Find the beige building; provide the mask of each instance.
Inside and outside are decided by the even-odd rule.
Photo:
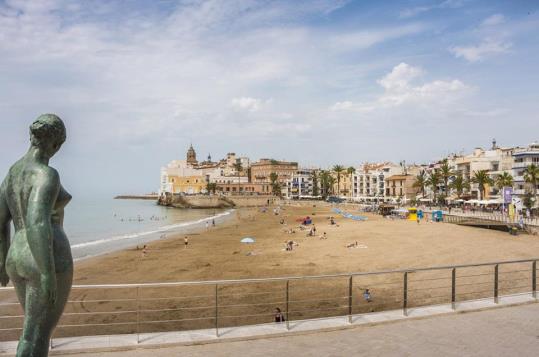
[[[170,189],[169,193],[198,194],[206,192],[206,188],[207,182],[204,176],[169,176],[168,178],[169,182],[168,182]]]
[[[295,162],[290,162],[280,161],[269,159],[261,159],[257,162],[251,164],[251,182],[256,183],[267,183],[271,182],[270,177],[271,173],[276,173],[278,177],[278,182],[282,185],[286,184],[298,170],[298,164]]]
[[[225,194],[229,194],[256,195],[268,195],[272,194],[272,189],[270,183],[253,183],[245,182],[243,183],[217,183],[217,190]]]
[[[498,176],[505,172],[513,175],[513,168],[514,160],[513,155],[519,148],[501,148],[496,145],[496,141],[493,141],[491,148],[486,150],[481,148],[474,149],[472,153],[467,155],[458,155],[449,157],[448,162],[454,171],[462,175],[466,180],[470,180],[474,177],[474,173],[483,170],[487,171],[491,179],[495,181]],[[487,185],[484,199],[502,198],[496,187]],[[479,199],[479,188],[477,184],[471,183],[470,198]]]
[[[398,174],[390,176],[385,179],[385,198],[394,201],[401,199],[401,202],[405,203],[412,199],[415,199],[419,189],[414,188],[413,185],[415,181],[415,176],[411,174]]]

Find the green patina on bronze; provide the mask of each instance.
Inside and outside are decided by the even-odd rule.
[[[31,146],[27,153],[11,167],[8,174],[0,186],[0,283],[4,287],[11,279],[25,314],[23,331],[17,350],[17,356],[48,356],[50,337],[63,311],[72,285],[73,263],[69,242],[63,230],[64,208],[72,197],[62,188],[57,170],[48,166],[49,160],[60,148],[66,137],[65,126],[60,118],[52,114],[46,114],[39,117],[30,127]],[[14,238],[10,241],[10,224],[12,220],[15,228]]]

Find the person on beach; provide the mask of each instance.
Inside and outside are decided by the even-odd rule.
[[[143,258],[147,256],[147,245],[144,245],[142,251],[142,256]]]
[[[188,247],[189,243],[188,237],[186,235],[184,238],[184,249],[186,249]]]
[[[210,222],[206,221],[205,226],[206,230],[210,229],[209,228],[209,223]]]
[[[327,239],[327,235],[326,232],[323,232],[323,235],[319,238],[322,239]]]
[[[313,236],[316,236],[316,228],[314,224],[313,224],[312,228],[313,234]]]
[[[212,226],[215,227],[216,226],[215,219],[212,219]]]
[[[275,321],[276,323],[280,323],[285,322],[285,318],[282,312],[281,313],[281,309],[277,307],[276,309],[275,307]]]
[[[372,299],[369,289],[366,289],[363,294],[363,297],[367,303],[373,302],[372,301]]]

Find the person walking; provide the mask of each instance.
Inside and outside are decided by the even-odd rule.
[[[185,249],[187,248],[189,244],[189,240],[187,236],[185,236],[184,239],[184,249]]]

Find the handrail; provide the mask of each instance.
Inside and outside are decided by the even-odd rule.
[[[201,285],[213,285],[217,284],[221,285],[234,284],[264,282],[274,282],[292,280],[299,280],[318,279],[344,277],[376,275],[398,273],[410,273],[427,271],[442,270],[457,268],[463,268],[499,265],[523,263],[531,263],[535,261],[539,261],[539,258],[532,258],[519,260],[488,262],[481,263],[428,267],[422,268],[411,268],[391,270],[386,270],[367,272],[341,273],[321,275],[280,277],[260,278],[233,279],[227,280],[183,281],[185,282],[135,283],[118,284],[74,285],[71,288],[80,289],[92,289],[115,288],[148,288],[153,287]],[[10,291],[15,289],[12,285],[7,287],[0,287],[0,291]]]

